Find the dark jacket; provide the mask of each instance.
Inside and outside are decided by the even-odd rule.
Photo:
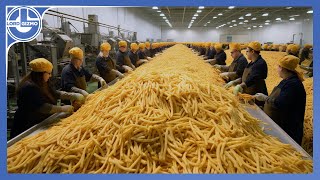
[[[92,77],[92,73],[91,73],[84,68],[80,68],[80,70],[77,70],[71,62],[70,64],[69,64],[63,68],[61,75],[61,86],[63,91],[71,92],[70,91],[72,87],[75,87],[76,81],[77,78],[85,76],[85,78],[87,82],[90,81],[91,77]]]

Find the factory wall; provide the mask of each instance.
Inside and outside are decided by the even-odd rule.
[[[86,8],[78,7],[70,7],[68,8],[53,8],[53,10],[65,13],[87,19],[89,14],[94,14],[98,15],[98,21],[109,25],[116,26],[120,25],[120,29],[121,28],[137,32],[137,39],[140,41],[145,41],[147,38],[160,39],[161,35],[161,30],[160,26],[149,20],[147,16],[141,11],[135,8],[125,7],[127,8],[121,7],[84,7]],[[57,28],[61,26],[60,20],[61,19],[50,15],[45,15],[44,19],[48,22],[49,26]],[[83,32],[83,23],[71,20],[69,20],[72,24],[79,32]],[[107,28],[100,27],[100,32],[105,34],[109,34]],[[111,30],[114,31],[114,35],[117,35],[117,30]],[[72,26],[71,28],[72,31],[76,31]]]
[[[205,27],[192,27],[188,30],[186,27],[176,28],[163,27],[161,35],[162,40],[172,39],[175,41],[214,41],[227,42],[227,37],[231,36],[233,42],[247,42],[251,41],[256,40],[262,43],[267,42],[282,43],[286,43],[291,42],[293,38],[293,34],[295,34],[295,43],[300,44],[300,37],[299,33],[303,33],[302,44],[309,43],[313,44],[313,24],[312,19],[308,21],[302,21],[292,22],[277,24],[272,25],[261,28],[257,28],[249,30],[245,30],[241,31],[239,29],[225,28],[221,30],[218,30],[214,28],[210,29]]]

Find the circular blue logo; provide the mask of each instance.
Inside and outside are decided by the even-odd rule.
[[[11,9],[7,16],[7,29],[8,33],[14,40],[21,41],[29,41],[33,39],[40,33],[42,25],[41,16],[37,10],[31,7],[18,7]]]

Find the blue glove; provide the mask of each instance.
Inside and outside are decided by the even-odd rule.
[[[224,85],[224,88],[228,89],[230,87],[234,85],[234,81],[232,81],[228,82],[228,83]]]
[[[242,93],[243,91],[243,87],[242,89],[241,85],[236,85],[233,91],[234,95],[238,95],[238,93]]]

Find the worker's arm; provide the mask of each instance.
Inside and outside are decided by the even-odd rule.
[[[52,114],[61,112],[65,112],[72,113],[74,110],[73,106],[70,105],[58,106],[47,103],[44,103],[39,109],[38,111],[44,114]]]
[[[85,99],[83,95],[79,93],[68,92],[62,91],[57,91],[57,93],[60,99],[65,100],[70,100],[71,102],[76,100],[77,101],[84,101],[84,99]]]
[[[96,81],[100,83],[101,87],[106,86],[108,86],[105,80],[101,77],[95,74],[92,74],[91,79],[91,80]]]

